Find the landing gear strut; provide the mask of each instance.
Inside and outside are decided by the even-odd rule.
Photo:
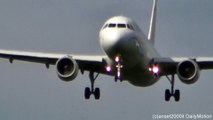
[[[174,90],[174,84],[175,80],[174,82],[175,78],[173,74],[170,79],[168,76],[166,76],[169,81],[171,85],[171,89],[170,90],[168,89],[165,90],[165,101],[169,101],[172,96],[174,96],[176,102],[178,102],[180,99],[180,90],[178,89]]]
[[[119,80],[122,82],[122,72],[121,72],[123,67],[121,58],[119,57],[121,56],[116,56],[118,57],[115,57],[116,68],[115,81],[116,83],[118,79]]]
[[[100,98],[100,88],[94,88],[94,84],[97,77],[98,77],[99,73],[98,72],[95,76],[93,71],[90,71],[89,76],[91,84],[91,85],[90,89],[89,87],[86,87],[84,93],[85,99],[89,99],[92,94],[93,94],[96,100],[99,100]]]

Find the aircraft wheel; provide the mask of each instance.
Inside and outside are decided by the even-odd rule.
[[[95,88],[94,95],[95,99],[98,100],[100,99],[100,88]]]
[[[116,83],[119,79],[121,83],[123,81],[122,76],[118,77],[117,74],[114,78],[114,79]]]
[[[86,87],[84,93],[85,99],[89,99],[91,94],[90,88],[88,87]]]
[[[167,89],[165,91],[165,101],[169,101],[171,96],[170,91],[171,90]]]
[[[180,99],[180,90],[175,90],[174,97],[176,102],[177,100],[177,103]]]
[[[116,75],[114,78],[115,82],[117,82],[118,78]]]

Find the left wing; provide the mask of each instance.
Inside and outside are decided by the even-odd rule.
[[[187,60],[192,60],[197,63],[198,67],[199,65],[200,70],[211,69],[213,69],[213,57],[192,57],[186,58],[188,57],[171,57],[169,58],[153,58],[153,63],[159,65],[160,71],[161,69],[160,75],[162,76],[167,75],[176,74],[177,70],[177,67],[179,63]]]
[[[82,72],[85,70],[96,72],[104,74],[109,74],[104,71],[105,65],[105,63],[103,62],[105,58],[108,58],[105,56],[98,56],[90,55],[92,56],[84,55],[80,55],[62,54],[42,53],[36,52],[19,51],[9,50],[4,50],[0,49],[0,58],[8,59],[10,63],[13,63],[14,60],[19,60],[23,61],[32,62],[38,63],[45,64],[45,65],[48,69],[50,65],[55,65],[57,61],[61,58],[66,57],[64,56],[69,56],[73,58],[78,63],[79,67]]]

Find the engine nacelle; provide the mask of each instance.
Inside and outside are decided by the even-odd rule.
[[[56,64],[56,69],[58,76],[61,80],[66,81],[66,82],[71,81],[77,77],[79,69],[78,65],[76,61],[70,57],[66,56],[68,57],[64,57],[58,60]]]
[[[180,62],[177,67],[177,74],[179,78],[182,82],[186,84],[190,84],[195,83],[198,79],[200,75],[200,69],[198,65],[195,61],[191,60],[186,60],[181,62]]]

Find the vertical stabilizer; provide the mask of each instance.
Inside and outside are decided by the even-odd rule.
[[[153,5],[152,10],[150,23],[148,36],[148,40],[150,40],[153,45],[155,42],[155,34],[156,24],[156,20],[157,12],[156,14],[157,10],[157,0],[153,0]]]

